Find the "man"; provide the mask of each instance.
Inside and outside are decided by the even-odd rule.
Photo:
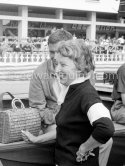
[[[56,77],[54,69],[55,67],[54,57],[57,50],[58,44],[60,41],[64,41],[69,40],[73,38],[71,34],[68,32],[64,30],[56,30],[56,31],[52,33],[49,37],[48,42],[49,51],[50,55],[50,59],[46,61],[37,68],[34,72],[32,78],[30,82],[29,95],[29,104],[31,107],[38,108],[40,111],[41,116],[44,122],[44,124],[49,125],[54,123],[55,121],[55,116],[59,110],[60,108],[57,104],[57,100],[60,89],[60,86],[58,81]]]
[[[40,114],[43,121],[44,126],[43,130],[47,131],[52,130],[53,126],[52,124],[56,123],[55,122],[55,116],[58,112],[60,108],[60,107],[57,103],[58,98],[61,91],[63,87],[59,82],[57,78],[54,70],[56,61],[55,63],[54,57],[58,47],[59,42],[62,41],[66,41],[72,39],[73,37],[70,33],[64,30],[60,29],[61,30],[57,30],[50,35],[48,40],[48,44],[50,56],[50,59],[41,64],[34,72],[32,78],[30,82],[29,95],[29,103],[30,107],[36,108],[40,110]],[[112,141],[105,144],[105,146],[101,148],[99,160],[100,166],[106,166],[107,161],[110,150],[111,149]],[[46,127],[47,125],[47,129]]]

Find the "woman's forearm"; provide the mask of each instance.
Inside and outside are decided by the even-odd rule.
[[[81,161],[81,158],[86,155],[86,153],[90,152],[91,150],[92,152],[94,148],[95,150],[95,148],[100,146],[102,144],[100,143],[93,138],[92,135],[91,135],[86,142],[82,143],[79,148],[76,154],[77,154],[77,160],[80,161]],[[92,155],[94,156],[94,152]]]
[[[53,129],[53,130],[46,133],[42,135],[37,136],[34,143],[40,143],[52,140],[56,139],[56,129]]]
[[[82,143],[79,148],[78,153],[78,157],[81,153],[82,154],[84,155],[86,152],[96,148],[97,147],[98,147],[102,144],[104,144],[113,136],[114,128],[112,121],[108,118],[101,118],[93,122],[94,129],[92,133],[86,142]]]
[[[102,144],[96,140],[91,136],[90,136],[88,140],[82,144],[82,147],[83,145],[86,150],[87,151],[88,151],[100,146]]]

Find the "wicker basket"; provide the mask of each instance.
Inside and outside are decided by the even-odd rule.
[[[27,130],[31,132],[33,134],[37,136],[41,128],[41,118],[38,110],[37,110],[33,108],[25,108],[24,105],[21,100],[13,97],[13,95],[7,92],[5,92],[11,96],[12,100],[11,105],[12,105],[12,109],[3,110],[2,100],[0,102],[0,109],[1,107],[0,114],[0,142],[3,143],[8,143],[12,142],[21,141],[22,140],[21,131],[22,130]],[[19,103],[20,103],[21,108],[17,108],[16,104]],[[6,94],[4,93],[0,95],[0,99],[4,99],[3,98],[3,95]]]

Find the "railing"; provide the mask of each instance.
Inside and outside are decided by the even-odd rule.
[[[92,50],[94,54],[94,58],[96,62],[101,62],[103,65],[103,63],[107,63],[114,62],[112,63],[117,62],[115,63],[119,62],[118,63],[125,60],[125,46],[121,45],[105,45],[107,46],[94,45],[92,48]]]
[[[49,58],[48,47],[44,47],[43,50],[30,52],[8,52],[8,51],[0,53],[0,92],[9,91],[18,96],[22,98],[28,97],[29,80],[31,79],[33,71],[37,68],[36,67],[42,63]],[[94,54],[95,65],[96,67],[95,71],[96,77],[96,86],[97,90],[104,91],[108,92],[107,91],[111,92],[112,90],[112,86],[110,83],[112,82],[111,77],[112,79],[111,74],[116,72],[119,66],[125,62],[125,50],[124,46],[119,45],[115,46],[107,46],[103,47],[99,45],[93,45],[91,47]],[[107,85],[108,79],[110,80],[109,85]]]
[[[7,64],[11,65],[12,64],[16,65],[16,64],[18,65],[23,64],[21,65],[26,64],[30,64],[32,63],[37,64],[41,63],[47,59],[49,58],[49,56],[48,51],[40,51],[38,52],[32,52],[34,53],[26,52],[18,52],[20,53],[14,52],[5,52],[5,53],[0,55],[0,64],[3,65],[1,64],[6,65],[4,64],[8,65]]]
[[[9,50],[1,52],[0,57],[0,62],[13,62],[17,63],[22,62],[20,63],[26,62],[41,61],[41,59],[46,58],[44,59],[48,58],[49,55],[48,50],[48,46],[46,45],[41,48],[42,49],[37,50],[27,51],[20,51],[14,52]],[[96,62],[100,62],[104,63],[111,62],[115,62],[124,61],[125,59],[125,46],[121,45],[111,45],[101,46],[98,44],[93,44],[92,43],[91,48],[94,54],[94,58]],[[34,47],[34,43],[28,43]],[[38,42],[36,42],[35,44],[38,44]],[[41,44],[40,41],[39,44]]]
[[[7,81],[5,82],[12,81],[29,81],[31,78],[33,72],[36,68],[39,65],[48,59],[49,57],[48,51],[40,52],[41,51],[37,52],[32,52],[34,53],[26,52],[7,52],[5,53],[0,55],[0,81]]]
[[[94,59],[96,64],[97,64],[101,63],[102,65],[105,64],[120,64],[124,62],[125,62],[125,53],[115,52],[117,53],[107,54],[94,54]]]
[[[103,46],[97,45],[93,47],[92,50],[94,54],[95,67],[95,76],[96,88],[98,91],[105,92],[112,92],[113,85],[116,77],[116,73],[119,67],[124,63],[125,63],[125,46],[121,45],[111,45]]]

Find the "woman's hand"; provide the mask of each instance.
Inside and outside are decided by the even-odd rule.
[[[91,152],[94,150],[87,150],[85,146],[83,145],[85,144],[81,144],[76,154],[77,156],[76,160],[77,162],[81,162],[87,160],[89,156],[95,156],[95,154]]]
[[[84,146],[82,145],[84,144],[81,144],[76,154],[77,156],[76,161],[79,162],[83,161],[83,157],[85,156],[86,151]]]
[[[26,131],[22,130],[21,133],[22,131],[22,136],[24,141],[28,143],[32,142],[30,143],[36,143],[36,139],[37,137],[32,134],[28,131]]]

